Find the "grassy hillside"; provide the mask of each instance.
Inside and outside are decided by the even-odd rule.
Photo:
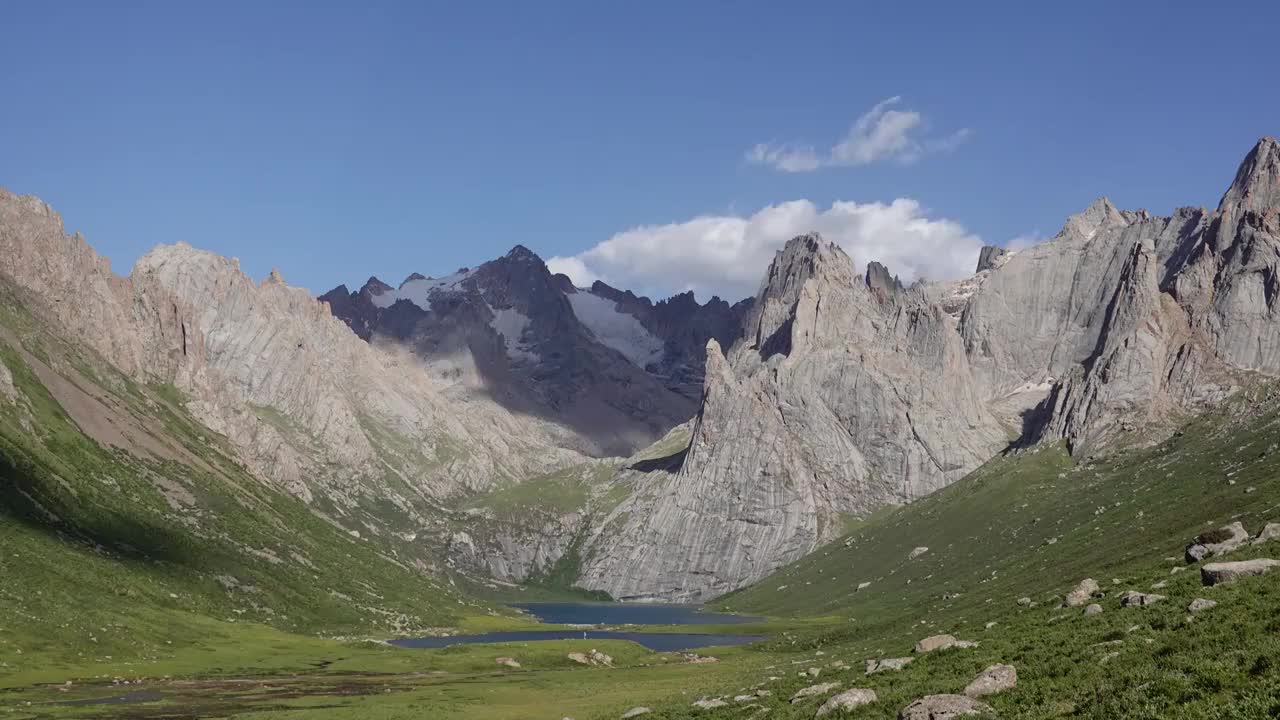
[[[27,674],[104,663],[118,669],[129,663],[158,663],[192,648],[239,643],[237,625],[257,624],[295,633],[375,636],[455,623],[462,615],[486,613],[416,568],[397,562],[394,547],[341,530],[297,500],[250,477],[219,438],[195,422],[183,408],[184,398],[171,387],[140,387],[101,362],[47,336],[11,304],[0,315],[0,359],[13,379],[16,397],[0,399],[0,685],[21,682]]]
[[[891,717],[916,695],[958,691],[983,668],[998,661],[1019,667],[1019,688],[990,700],[1002,717],[1260,718],[1280,716],[1280,572],[1227,587],[1203,588],[1196,568],[1183,562],[1183,546],[1196,534],[1239,519],[1253,533],[1280,518],[1280,416],[1276,385],[1267,383],[1240,394],[1212,415],[1200,418],[1165,444],[1102,461],[1075,463],[1057,447],[996,459],[955,485],[907,507],[866,519],[844,538],[719,603],[726,609],[780,616],[829,616],[834,624],[820,631],[796,632],[774,643],[771,650],[824,650],[823,662],[839,656],[860,668],[865,659],[908,655],[916,639],[943,632],[982,642],[977,650],[950,650],[921,658],[905,671],[864,677],[860,671],[836,676],[847,686],[872,687],[882,699],[857,717]],[[1058,609],[1064,595],[1086,576],[1097,579],[1106,595],[1103,615],[1083,617],[1079,609]],[[1147,608],[1120,608],[1118,596],[1129,589],[1166,595],[1166,600]],[[1231,559],[1280,555],[1280,541],[1233,552]],[[813,706],[778,705],[770,717],[811,717]],[[1217,600],[1219,606],[1191,619],[1187,605],[1197,596]],[[788,678],[781,694],[813,681]],[[687,710],[671,710],[666,717],[683,717]],[[911,560],[914,548],[929,548]]]

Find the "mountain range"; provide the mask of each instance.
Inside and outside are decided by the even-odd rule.
[[[842,534],[849,523],[936,492],[1004,453],[1062,443],[1075,457],[1092,458],[1157,442],[1259,377],[1280,376],[1280,145],[1265,137],[1249,152],[1216,208],[1180,208],[1167,216],[1118,209],[1104,197],[1069,219],[1054,238],[1020,251],[984,249],[972,276],[955,282],[902,284],[879,262],[858,267],[839,246],[813,233],[794,238],[778,251],[753,299],[698,303],[690,292],[657,302],[601,283],[579,288],[526,248],[439,279],[411,273],[396,287],[372,277],[354,292],[342,285],[317,298],[275,273],[256,283],[232,260],[182,244],[156,247],[122,277],[42,201],[0,190],[0,280],[13,303],[47,332],[101,360],[110,373],[30,358],[53,374],[75,374],[58,399],[76,425],[100,444],[133,456],[197,465],[202,461],[174,448],[142,411],[128,413],[108,397],[128,384],[172,388],[202,431],[221,439],[250,477],[298,502],[334,529],[379,546],[383,557],[430,577],[492,586],[554,578],[617,598],[702,601],[751,584]],[[7,368],[0,399],[25,408]],[[16,347],[31,339],[10,325],[0,339]],[[271,554],[290,558],[287,537]]]

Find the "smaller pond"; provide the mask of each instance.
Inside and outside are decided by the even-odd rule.
[[[653,603],[551,602],[536,602],[532,603],[519,603],[512,605],[534,616],[543,622],[552,624],[637,625],[716,625],[745,623],[758,621],[762,618],[720,613],[704,612],[700,606],[694,605]]]
[[[653,651],[662,652],[680,651],[713,646],[724,646],[741,645],[763,640],[765,636],[667,633],[648,633],[640,632],[580,630],[555,630],[551,631],[516,631],[442,637],[407,638],[391,640],[390,644],[406,648],[440,648],[458,644],[497,643],[577,639],[597,640],[602,639],[633,641]]]

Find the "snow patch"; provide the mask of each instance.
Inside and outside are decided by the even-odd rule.
[[[372,301],[379,308],[388,308],[400,299],[408,300],[425,311],[430,309],[429,298],[432,292],[454,289],[474,272],[466,269],[441,278],[417,278],[404,282],[398,290],[389,290],[371,297]]]
[[[581,289],[576,293],[566,295],[576,316],[596,337],[599,342],[619,352],[631,362],[641,368],[661,360],[664,353],[664,342],[647,331],[639,321],[631,315],[617,310],[613,301],[594,295],[587,289]]]
[[[503,336],[508,356],[515,359],[537,360],[537,355],[529,350],[522,340],[523,334],[529,324],[529,318],[514,308],[507,308],[498,310],[490,309],[494,316],[490,323],[492,329]]]

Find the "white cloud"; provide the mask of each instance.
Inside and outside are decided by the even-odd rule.
[[[734,215],[700,216],[684,222],[638,227],[620,233],[574,257],[554,257],[547,263],[555,272],[565,272],[581,287],[598,278],[618,287],[663,294],[693,289],[703,301],[713,293],[732,301],[754,294],[775,251],[793,237],[815,230],[842,246],[860,268],[873,259],[884,264],[906,284],[920,277],[941,280],[972,275],[983,242],[954,221],[929,217],[915,200],[899,199],[887,204],[839,201],[822,210],[806,199],[770,205],[747,217]]]
[[[1038,232],[1030,233],[1019,235],[1007,242],[1005,246],[1009,251],[1019,251],[1045,242],[1047,238]]]
[[[860,166],[891,158],[905,164],[914,162],[927,154],[952,151],[972,134],[967,127],[943,137],[919,138],[925,127],[924,117],[916,111],[892,109],[902,100],[898,95],[881,102],[857,119],[846,135],[825,153],[819,153],[813,146],[799,143],[760,143],[748,150],[745,157],[751,163],[771,166],[783,172],[808,172],[827,166]]]

